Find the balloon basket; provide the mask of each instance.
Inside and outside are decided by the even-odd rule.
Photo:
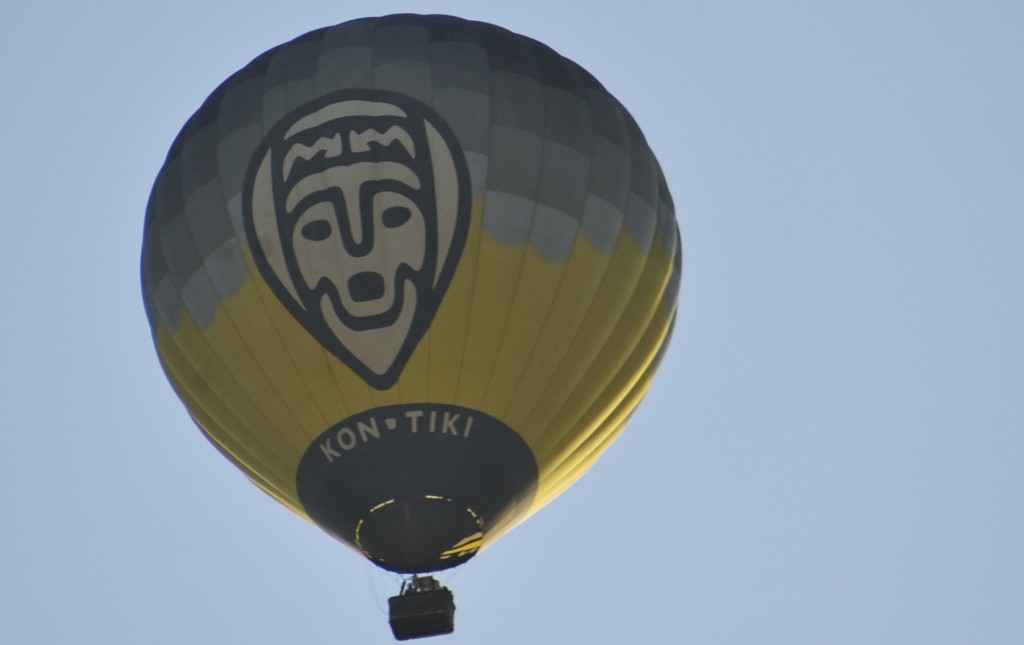
[[[399,641],[452,633],[454,629],[454,619],[455,607],[453,593],[431,576],[414,576],[410,580],[404,581],[399,595],[389,598],[389,622],[395,639]]]

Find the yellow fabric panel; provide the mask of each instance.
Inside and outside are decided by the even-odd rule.
[[[429,341],[424,338],[417,347],[403,370],[401,377],[393,388],[397,401],[404,402],[429,400],[429,383],[431,378],[433,349]]]
[[[197,353],[212,351],[216,353],[234,381],[266,415],[270,428],[287,429],[283,431],[290,436],[298,432],[310,440],[316,435],[316,429],[325,427],[325,420],[295,366],[284,342],[289,333],[280,334],[270,322],[262,301],[253,287],[254,280],[248,280],[238,295],[226,303],[222,302],[213,321],[206,330],[200,331],[192,325],[180,325],[177,334],[182,348],[192,348]],[[291,438],[282,440],[294,451],[299,447]],[[189,333],[199,333],[203,339],[189,339]],[[221,390],[213,380],[209,382],[215,391]],[[272,429],[265,434],[277,434]]]
[[[401,393],[399,387],[392,387],[391,389],[383,391],[367,387],[370,395],[372,403],[369,407],[381,407],[396,404],[402,402]],[[351,382],[355,384],[357,377],[349,371],[347,371],[342,382],[343,383]]]
[[[556,400],[558,392],[569,392],[569,384],[557,382],[555,375],[563,361],[577,360],[569,351],[573,341],[588,316],[590,305],[602,283],[604,273],[610,262],[610,258],[597,252],[581,235],[577,240],[575,247],[561,274],[557,289],[546,310],[539,314],[545,323],[534,343],[527,363],[507,409],[506,422],[526,437],[534,430],[541,430],[530,425],[531,416],[537,415],[542,395],[549,393],[548,401]]]
[[[172,385],[206,436],[253,480],[263,482],[260,487],[290,508],[298,509],[297,497],[294,486],[294,460],[288,459],[289,446],[265,440],[266,432],[254,435],[251,430],[255,428],[267,428],[267,420],[225,371],[216,372],[209,364],[205,376],[195,369],[162,322],[157,323],[156,342],[165,371]],[[215,394],[210,387],[210,381],[224,387]]]
[[[458,401],[460,385],[467,353],[466,339],[470,323],[470,315],[475,295],[477,264],[480,252],[479,238],[482,234],[483,199],[474,200],[467,241],[459,265],[456,271],[428,332],[414,354],[414,361],[420,352],[429,350],[429,361],[430,365],[427,395],[417,399],[409,398],[408,401]],[[404,373],[400,385],[405,378]]]
[[[263,281],[249,279],[235,298],[222,303],[209,329],[200,330],[184,310],[177,331],[172,339],[161,322],[157,347],[178,391],[207,435],[246,470],[246,474],[268,492],[291,508],[298,508],[294,479],[298,462],[313,438],[339,419],[350,414],[346,399],[372,405],[367,386],[322,349],[282,306]],[[251,276],[256,271],[248,257]]]
[[[642,256],[630,239],[623,239],[620,243],[600,290],[596,295],[585,321],[552,382],[554,387],[546,391],[526,423],[526,439],[533,449],[543,479],[566,434],[575,436],[586,427],[596,427],[624,395],[624,390],[637,375],[624,368],[658,309],[665,284],[670,274],[671,261],[656,242],[649,258]],[[544,428],[566,428],[561,432],[544,432]],[[622,294],[633,294],[625,299]]]
[[[532,246],[528,245],[519,268],[518,284],[510,305],[506,311],[502,337],[487,391],[482,404],[483,409],[496,411],[496,416],[518,430],[509,406],[512,396],[519,384],[528,361],[535,350],[538,338],[548,319],[547,315],[557,291],[559,281],[565,266],[542,259]]]
[[[457,404],[491,413],[482,403],[489,387],[507,318],[518,285],[519,273],[515,268],[519,267],[526,252],[525,245],[514,247],[503,247],[484,235],[480,235],[477,263],[477,273],[471,299],[471,307],[463,357],[463,369],[459,380]]]
[[[620,403],[589,432],[582,432],[575,436],[565,436],[566,449],[561,452],[561,458],[552,460],[549,472],[541,477],[538,494],[531,514],[559,495],[591,467],[626,426],[630,418],[646,393],[657,369],[657,356],[668,333],[672,316],[667,316],[648,327],[643,340],[622,372],[636,375],[636,380],[620,399]],[[615,391],[621,384],[615,382],[609,386],[609,391]]]
[[[325,357],[332,376],[332,381],[339,392],[339,397],[343,397],[344,409],[335,420],[335,421],[350,415],[360,410],[364,410],[374,406],[373,390],[363,381],[355,376],[350,369],[325,351]],[[283,316],[290,316],[282,307],[274,313]],[[309,342],[316,342],[313,338],[306,333]]]
[[[251,482],[277,501],[309,522],[313,523],[297,501],[294,489],[283,490],[274,485],[273,481],[267,479],[260,473],[255,472],[250,468],[235,455],[231,453],[208,434],[201,424],[197,420],[197,425],[207,439],[227,459],[245,475]]]
[[[671,256],[664,249],[644,258],[630,241],[624,250],[624,258],[634,251],[632,259],[643,267],[643,271],[634,274],[641,280],[628,304],[629,308],[642,310],[646,315],[624,317],[605,321],[612,328],[606,336],[611,339],[627,339],[619,344],[609,343],[619,360],[599,372],[606,380],[604,387],[593,393],[592,402],[573,424],[525,425],[510,423],[521,435],[528,436],[541,467],[537,496],[529,512],[488,533],[484,545],[489,545],[562,493],[585,473],[625,428],[631,416],[647,391],[656,369],[656,358],[667,337],[673,314],[663,306],[663,290],[671,271]],[[538,345],[534,352],[538,355],[557,350],[557,332],[548,331],[554,320],[564,320],[553,313],[545,330],[550,344]],[[574,278],[567,275],[562,284],[564,294],[582,294],[587,292]],[[556,297],[552,306],[557,309],[562,302],[568,310],[579,306],[580,299]],[[560,401],[566,402],[582,390],[569,382]],[[589,361],[598,357],[604,366],[608,346],[599,355],[589,356],[582,366],[594,368]],[[549,387],[541,388],[544,394],[563,384],[553,377]],[[550,452],[543,459],[539,458],[537,446],[547,447]],[[509,408],[509,416],[517,414],[521,409],[518,405]],[[523,405],[527,412],[536,412],[537,406]],[[592,309],[580,315],[590,322]],[[531,366],[539,375],[539,362]],[[586,256],[577,251],[581,260]],[[572,319],[572,314],[566,314],[566,319]],[[585,283],[585,276],[578,276]]]
[[[236,378],[236,372],[229,370],[208,347],[190,320],[183,320],[175,339],[168,338],[160,347],[165,366],[181,386],[179,394],[186,392],[206,409],[216,424],[214,428],[207,428],[212,434],[224,436],[250,448],[259,460],[272,466],[275,462],[289,465],[298,455],[294,441],[276,431],[284,421],[284,427],[294,426],[294,422],[282,408],[281,402],[269,391],[259,399]]]
[[[651,364],[669,327],[670,316],[658,305],[672,262],[656,242],[651,257],[643,257],[625,237],[610,261],[582,241],[564,266],[545,261],[529,248],[504,248],[485,236],[471,236],[466,252],[485,267],[491,263],[507,266],[509,255],[522,257],[521,273],[503,272],[507,288],[482,293],[466,286],[475,276],[459,270],[435,321],[394,389],[375,391],[314,341],[261,281],[249,281],[236,298],[223,304],[210,328],[201,332],[185,311],[174,339],[160,322],[157,344],[172,382],[209,438],[259,486],[294,511],[302,513],[294,488],[296,465],[312,439],[338,420],[363,409],[403,402],[446,400],[437,391],[456,392],[455,404],[476,408],[505,420],[529,442],[541,469],[538,496],[531,513],[544,505],[588,469],[617,434],[646,389],[650,373],[636,363]],[[488,534],[486,542],[492,543],[505,529]],[[450,356],[461,356],[463,368],[454,366]],[[506,338],[498,335],[500,329],[517,329]],[[632,290],[633,298],[621,299],[621,292]]]
[[[609,369],[609,359],[604,353],[604,347],[616,328],[629,302],[623,295],[633,292],[642,273],[645,258],[627,237],[623,236],[586,311],[585,317],[565,352],[565,359],[558,367],[550,379],[550,385],[537,401],[520,430],[538,455],[549,449],[550,444],[558,438],[544,430],[553,425],[565,427],[574,423],[575,419],[567,420],[564,414],[560,415],[565,404],[576,402],[578,407],[585,409],[591,405],[590,395],[597,393],[581,384],[585,377],[596,369]],[[587,399],[581,401],[581,392]]]
[[[281,389],[299,397],[308,396],[309,400],[304,404],[322,412],[317,416],[306,416],[302,426],[310,441],[338,420],[374,406],[374,390],[319,344],[281,303],[277,296],[261,278],[249,279],[240,295],[227,302],[222,302],[222,308],[250,325],[250,320],[259,325],[269,324],[274,331],[277,348],[257,346],[259,352],[270,352],[282,370],[274,374],[274,381],[283,383]],[[246,247],[245,254],[250,276],[260,275]]]
[[[568,489],[589,470],[626,427],[634,411],[648,389],[655,372],[653,365],[638,382],[636,387],[625,399],[612,416],[605,420],[605,425],[600,433],[591,434],[586,446],[582,447],[573,454],[575,459],[564,462],[539,483],[536,497],[529,511],[510,522],[488,533],[485,540],[485,547],[493,543],[547,505]]]

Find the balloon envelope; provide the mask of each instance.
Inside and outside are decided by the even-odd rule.
[[[383,567],[398,572],[424,572],[457,566],[558,495],[586,471],[617,436],[646,391],[671,334],[681,269],[681,251],[671,198],[656,159],[629,113],[588,72],[536,41],[491,25],[443,16],[401,15],[355,21],[316,31],[266,52],[219,86],[179,133],[155,182],[146,216],[141,268],[144,300],[162,367],[200,429],[221,452],[269,495]]]

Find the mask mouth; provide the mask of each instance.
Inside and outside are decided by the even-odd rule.
[[[350,277],[347,285],[350,297],[354,302],[361,303],[375,301],[381,299],[385,294],[385,282],[384,278],[380,273],[371,271],[365,271],[356,274]]]

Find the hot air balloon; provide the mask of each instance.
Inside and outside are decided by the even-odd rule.
[[[681,249],[670,191],[649,145],[627,110],[581,67],[538,42],[495,26],[446,16],[397,15],[356,20],[306,34],[259,56],[216,89],[177,135],[155,182],[147,208],[141,265],[143,297],[161,366],[196,424],[217,449],[267,494],[385,569],[414,576],[402,597],[441,592],[425,574],[460,565],[571,486],[618,436],[646,392],[670,338],[681,272]]]

